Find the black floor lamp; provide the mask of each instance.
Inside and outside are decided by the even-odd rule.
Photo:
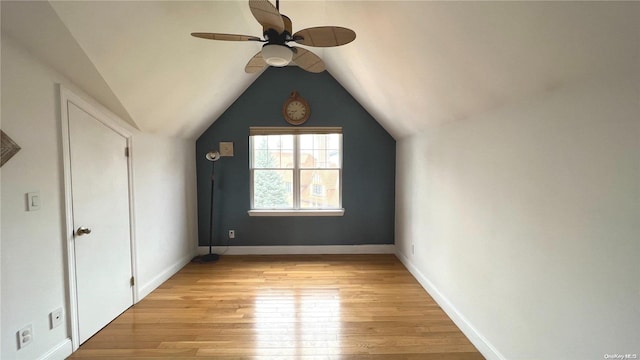
[[[209,242],[209,253],[205,255],[200,258],[200,262],[213,262],[219,260],[219,255],[212,252],[213,239],[214,233],[214,192],[215,170],[215,162],[220,159],[221,155],[218,151],[211,151],[206,154],[206,159],[212,162],[211,179],[210,207]]]

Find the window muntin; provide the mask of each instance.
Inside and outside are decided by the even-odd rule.
[[[342,133],[324,133],[284,134],[250,135],[251,202],[251,209],[256,210],[328,210],[341,208]]]

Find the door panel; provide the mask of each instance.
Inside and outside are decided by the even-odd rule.
[[[85,341],[133,304],[133,294],[130,280],[132,275],[129,206],[128,163],[125,155],[126,139],[69,101],[68,104],[72,194],[73,222],[76,233],[74,239],[75,261],[80,344]],[[87,234],[78,234],[77,229],[81,227],[88,228],[91,232]]]

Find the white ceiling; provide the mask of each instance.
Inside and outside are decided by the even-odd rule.
[[[293,20],[293,32],[307,27],[329,25],[349,27],[357,33],[356,41],[342,47],[312,50],[324,59],[330,73],[397,139],[436,124],[467,119],[477,114],[586,78],[613,71],[636,69],[640,63],[640,2],[437,2],[417,1],[282,1],[279,9]],[[261,48],[259,43],[210,41],[189,37],[190,32],[220,32],[261,36],[261,28],[250,13],[247,1],[100,1],[2,2],[2,31],[71,79],[123,118],[144,131],[189,138],[197,138],[260,74],[245,74],[244,65]]]

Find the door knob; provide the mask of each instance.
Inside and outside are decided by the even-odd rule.
[[[81,235],[85,234],[89,234],[91,233],[91,229],[83,227],[79,227],[76,232],[76,235],[80,236]]]

